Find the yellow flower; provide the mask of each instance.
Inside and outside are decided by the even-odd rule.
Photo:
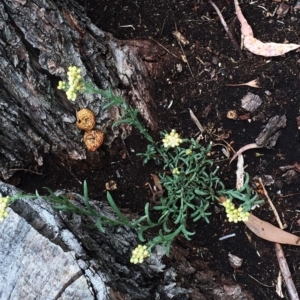
[[[185,155],[191,155],[192,154],[192,150],[191,149],[187,149],[185,153],[187,154]]]
[[[236,209],[234,205],[230,199],[225,200],[222,204],[225,208],[226,214],[227,217],[229,222],[234,222],[236,223],[240,221],[247,222],[250,214],[249,212],[245,212],[243,208],[241,207],[240,207]]]
[[[81,69],[76,67],[77,66],[69,66],[67,74],[68,78],[68,82],[61,81],[60,80],[57,88],[60,90],[65,90],[66,92],[67,98],[70,100],[75,101],[77,97],[77,93],[82,91],[84,88],[84,83],[83,79],[81,75]]]
[[[178,168],[175,168],[172,170],[172,174],[175,175],[181,174],[180,173],[180,172]]]
[[[67,99],[70,100],[75,101],[77,96],[77,94],[71,89],[70,89],[66,91]]]
[[[1,197],[0,200],[0,222],[2,222],[8,215],[7,211],[6,210],[6,209],[10,203],[10,197],[8,196],[6,197]]]
[[[147,246],[145,245],[138,245],[132,252],[132,256],[130,260],[131,263],[136,264],[141,263],[143,262],[145,258],[149,257],[150,255],[149,251],[147,250]]]
[[[180,143],[182,143],[182,140],[177,132],[173,129],[170,133],[171,134],[166,134],[165,138],[162,140],[165,148],[170,147],[174,147],[172,148],[179,146]]]
[[[65,82],[63,81],[59,81],[59,83],[57,89],[60,90],[65,90],[67,86]]]

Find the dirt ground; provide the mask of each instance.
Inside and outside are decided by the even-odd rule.
[[[282,176],[286,173],[278,168],[300,161],[300,141],[296,118],[300,114],[299,109],[300,92],[299,52],[295,51],[279,57],[270,58],[254,55],[243,49],[243,57],[235,50],[212,6],[204,0],[177,1],[167,0],[132,1],[128,0],[80,0],[90,18],[98,27],[119,39],[151,39],[168,48],[172,53],[172,48],[183,51],[188,63],[183,62],[171,69],[165,71],[165,76],[155,80],[155,98],[159,123],[159,130],[170,130],[174,128],[184,137],[197,137],[198,129],[188,113],[190,108],[208,132],[207,139],[225,134],[226,140],[236,150],[245,145],[253,142],[271,116],[286,115],[287,125],[274,148],[251,150],[245,153],[246,170],[252,179],[256,176],[271,175],[275,181],[267,189],[288,231],[300,235],[300,198],[298,168],[291,178]],[[82,193],[81,181],[87,179],[91,198],[105,200],[105,183],[111,180],[116,181],[118,188],[112,192],[113,197],[122,209],[130,213],[142,213],[144,205],[151,199],[151,194],[146,182],[152,183],[151,174],[160,172],[159,166],[152,163],[142,166],[142,159],[135,154],[145,151],[147,143],[136,130],[124,142],[116,141],[112,149],[102,149],[104,159],[103,168],[91,166],[83,163],[68,167],[63,163],[46,158],[44,168],[38,171],[43,175],[18,173],[11,181],[21,188],[31,192],[46,186],[54,190],[64,188]],[[201,260],[221,277],[229,277],[253,294],[254,299],[280,299],[275,290],[279,268],[273,244],[257,237],[248,230],[243,223],[229,223],[222,208],[212,206],[210,222],[200,221],[195,225],[196,234],[191,243],[185,243],[182,239],[176,242],[185,248],[191,261]],[[263,41],[300,43],[299,25],[300,19],[300,11],[288,10],[284,16],[276,12],[282,2],[267,0],[251,1],[245,0],[240,3],[245,16],[252,27],[256,37]],[[215,157],[220,168],[220,177],[230,187],[234,187],[236,163],[229,164],[229,160],[222,152],[222,146],[215,147]],[[296,288],[300,291],[300,249],[294,246],[283,246]],[[248,92],[259,95],[263,102],[259,110],[253,113],[246,112],[241,106],[241,100]],[[233,1],[225,0],[216,0],[215,4],[219,7],[227,23],[230,25],[235,16]],[[275,217],[267,203],[253,212],[260,218],[276,225]],[[228,253],[236,255],[244,260],[242,266],[234,271],[228,261]],[[248,82],[258,78],[260,85],[259,90],[246,86],[232,87],[225,84]],[[173,33],[176,29],[190,42],[181,49]],[[240,43],[240,27],[238,21],[233,26],[233,31]],[[228,119],[227,112],[236,109],[237,119]],[[220,241],[219,237],[235,232],[235,237]],[[188,277],[182,284],[186,287],[190,284]],[[166,261],[170,264],[177,263],[174,258]],[[297,3],[293,1],[286,1],[291,7]],[[288,299],[287,294],[283,283],[283,294]]]

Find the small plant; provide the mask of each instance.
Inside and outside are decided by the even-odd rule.
[[[110,90],[106,91],[98,89],[83,80],[80,74],[80,68],[70,67],[68,73],[68,83],[60,82],[58,88],[65,90],[69,99],[75,101],[78,92],[85,92],[101,94],[109,103],[104,108],[114,105],[120,106],[123,111],[122,118],[113,125],[114,126],[125,123],[135,126],[149,143],[145,152],[137,154],[142,157],[144,164],[152,160],[162,165],[162,170],[159,175],[160,185],[164,188],[164,193],[156,202],[150,212],[150,203],[146,203],[143,216],[134,222],[125,217],[118,208],[109,192],[107,192],[107,200],[116,214],[116,218],[109,218],[99,213],[90,206],[86,182],[84,182],[84,198],[85,210],[74,205],[65,195],[57,195],[48,188],[49,196],[41,196],[45,201],[49,201],[55,209],[72,212],[80,215],[93,217],[98,230],[104,232],[104,226],[116,226],[123,225],[137,229],[139,239],[146,245],[139,245],[132,251],[131,263],[142,263],[150,254],[152,247],[159,244],[163,246],[167,255],[169,255],[172,242],[181,233],[188,241],[194,233],[188,230],[190,220],[196,222],[202,219],[209,223],[210,210],[212,203],[218,203],[224,206],[230,222],[248,221],[249,212],[253,206],[262,202],[256,193],[252,194],[249,185],[249,177],[246,173],[246,180],[243,187],[239,190],[227,190],[218,175],[218,167],[214,166],[214,161],[208,157],[212,147],[212,142],[205,147],[192,139],[182,139],[174,128],[170,133],[161,132],[162,140],[156,143],[138,119],[139,111],[127,105],[120,96],[115,96]],[[8,201],[4,201],[2,207],[0,201],[0,222],[6,216],[4,212],[7,205],[21,197],[28,197],[35,198],[40,196],[36,194],[35,196],[19,195]],[[144,236],[145,231],[156,228],[159,233],[151,240],[146,240]],[[237,208],[234,203],[238,201],[242,202]],[[5,199],[10,197],[0,198]]]
[[[171,244],[176,236],[183,234],[185,238],[189,240],[194,233],[187,229],[189,220],[196,222],[201,219],[209,222],[211,204],[215,202],[220,203],[226,208],[227,217],[230,222],[246,221],[249,215],[249,211],[254,205],[263,202],[258,199],[258,194],[252,195],[248,184],[250,176],[246,175],[246,181],[241,190],[227,190],[217,174],[219,168],[214,166],[214,162],[208,156],[212,147],[212,143],[205,147],[196,142],[194,139],[181,139],[178,133],[174,129],[169,133],[161,133],[163,137],[162,142],[154,145],[148,145],[146,153],[138,154],[144,158],[144,163],[152,159],[163,164],[164,172],[160,173],[160,183],[165,190],[165,194],[159,199],[159,204],[153,205],[153,210],[160,214],[157,223],[150,222],[139,230],[139,236],[140,240],[144,241],[142,233],[151,227],[160,227],[159,235],[147,243],[150,247],[158,243],[164,247],[168,256]],[[233,203],[234,199],[242,201],[242,205],[236,208]],[[227,200],[222,203],[223,198]]]

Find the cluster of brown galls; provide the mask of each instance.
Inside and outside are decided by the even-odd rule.
[[[78,128],[85,131],[83,139],[85,144],[88,151],[95,151],[102,145],[104,138],[104,133],[98,129],[94,129],[94,128],[96,124],[96,119],[94,113],[90,110],[85,108],[76,112],[77,121],[76,124]]]

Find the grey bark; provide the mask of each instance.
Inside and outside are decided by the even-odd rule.
[[[118,118],[119,112],[116,107],[107,111],[102,110],[104,102],[98,95],[83,95],[73,104],[67,100],[64,92],[60,92],[56,89],[59,80],[66,80],[66,73],[68,66],[73,65],[82,68],[84,79],[103,89],[111,88],[115,92],[123,93],[126,100],[139,109],[150,129],[156,129],[156,122],[151,111],[155,106],[152,98],[150,72],[154,73],[153,64],[158,51],[150,42],[130,41],[120,41],[96,27],[86,16],[83,9],[75,1],[29,0],[3,0],[0,4],[0,159],[0,174],[5,179],[13,175],[14,169],[43,164],[43,155],[53,153],[65,161],[69,159],[87,159],[87,154],[81,140],[83,135],[75,126],[75,110],[87,107],[95,112],[97,117],[97,127],[106,131],[106,144],[110,143],[117,133],[111,130],[111,123]]]

